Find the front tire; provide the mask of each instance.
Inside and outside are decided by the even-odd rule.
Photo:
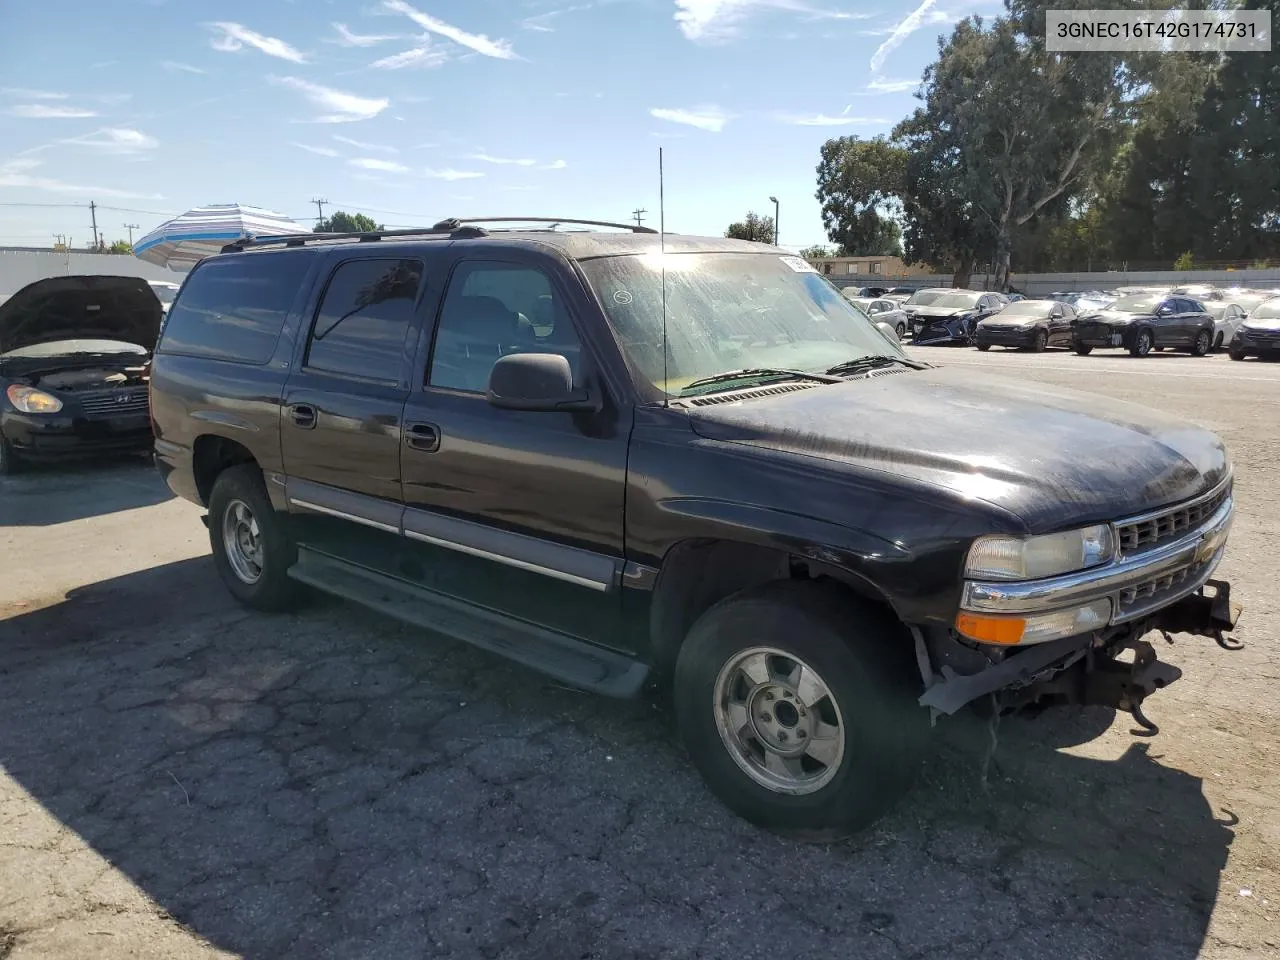
[[[1246,359],[1246,352],[1232,348],[1228,348],[1228,356],[1230,360],[1237,361],[1242,361]]]
[[[982,352],[986,352],[990,350],[990,344],[976,344],[976,349]]]
[[[288,537],[284,524],[269,500],[260,471],[253,464],[229,467],[217,477],[209,498],[209,534],[215,564],[224,583],[239,602],[253,609],[275,612],[289,608],[296,598],[296,585],[286,574],[296,558],[296,547]]]
[[[902,627],[880,609],[819,583],[784,581],[733,596],[709,609],[693,626],[678,656],[674,680],[674,703],[681,734],[691,758],[711,790],[734,812],[758,826],[808,838],[829,840],[852,833],[874,822],[904,795],[917,772],[929,729],[928,712],[916,703],[919,685]]]
[[[1033,353],[1043,353],[1047,346],[1048,340],[1048,336],[1046,331],[1042,329],[1036,332],[1030,348]]]
[[[1091,345],[1079,344],[1074,344],[1073,349],[1079,356],[1087,356],[1092,353],[1093,348]]]
[[[1192,356],[1200,357],[1208,354],[1211,344],[1211,337],[1209,331],[1205,330],[1201,330],[1197,335],[1195,340],[1189,351]]]
[[[1132,345],[1129,349],[1131,356],[1138,357],[1145,357],[1150,354],[1154,346],[1154,339],[1151,331],[1147,329],[1143,329],[1138,332]]]

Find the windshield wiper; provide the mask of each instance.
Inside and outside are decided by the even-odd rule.
[[[827,383],[839,383],[841,378],[832,375],[798,370],[775,368],[744,368],[714,375],[692,381],[681,389],[681,395],[691,389],[731,381],[758,378],[782,378],[811,380]]]
[[[927,369],[929,364],[893,355],[868,355],[841,362],[825,371],[828,375],[847,374],[886,366],[897,363],[918,370]]]

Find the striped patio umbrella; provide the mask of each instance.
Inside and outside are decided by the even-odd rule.
[[[134,254],[141,259],[170,268],[187,268],[205,257],[218,253],[225,244],[250,236],[274,236],[307,233],[307,229],[292,219],[266,209],[238,204],[227,204],[195,208],[161,225],[140,239],[134,246]]]

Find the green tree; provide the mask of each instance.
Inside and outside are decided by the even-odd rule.
[[[743,220],[731,224],[724,235],[728,238],[771,244],[775,243],[775,221],[773,217],[760,215],[751,210]]]
[[[908,152],[881,136],[868,140],[847,136],[828,140],[821,149],[821,159],[817,169],[817,198],[822,205],[823,223],[828,235],[843,256],[882,255],[901,256],[901,229],[896,219],[902,209]]]
[[[1049,53],[1044,48],[1044,34],[1024,29],[1038,14],[1034,11],[1020,15],[1011,0],[1012,16],[996,18],[988,29],[977,16],[960,22],[949,39],[940,43],[939,59],[924,72],[923,105],[894,132],[930,157],[942,182],[934,187],[962,208],[968,206],[984,220],[993,234],[996,286],[1007,289],[1013,234],[1056,199],[1068,200],[1087,184],[1089,171],[1108,153],[1120,129],[1121,108],[1128,83],[1118,56],[1098,53],[1072,54]]]
[[[1194,261],[1192,251],[1185,251],[1173,262],[1173,269],[1176,271],[1189,271],[1194,269]]]
[[[383,230],[384,226],[375,222],[372,218],[360,213],[351,214],[340,210],[334,212],[330,217],[319,220],[314,228],[315,233],[348,233],[375,232]]]
[[[133,253],[133,247],[127,240],[120,239],[113,242],[106,248],[106,252],[112,254],[124,254],[128,255]]]
[[[809,259],[818,259],[832,256],[830,249],[823,245],[814,245],[801,250],[799,255],[804,258]]]

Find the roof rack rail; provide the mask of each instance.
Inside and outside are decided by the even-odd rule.
[[[309,242],[341,240],[355,240],[361,242],[375,242],[385,239],[404,238],[416,236],[452,236],[460,239],[487,236],[483,228],[467,226],[450,221],[443,221],[431,227],[413,228],[360,232],[320,233],[309,233],[268,236],[250,236],[233,241],[222,248],[221,253],[241,252],[246,249],[272,245],[303,246]]]
[[[461,217],[442,221],[438,226],[449,224],[516,223],[542,223],[554,225],[564,224],[607,227],[625,230],[635,233],[648,234],[658,234],[657,230],[637,224],[620,223],[607,221],[564,218],[536,217]]]

